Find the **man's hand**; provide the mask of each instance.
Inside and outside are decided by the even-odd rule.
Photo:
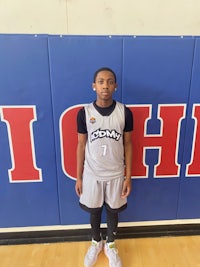
[[[131,192],[132,187],[132,183],[131,179],[125,179],[123,183],[123,185],[121,197],[124,198],[128,197]]]
[[[77,196],[78,194],[79,198],[82,193],[82,180],[81,179],[77,179],[75,186],[75,189]]]

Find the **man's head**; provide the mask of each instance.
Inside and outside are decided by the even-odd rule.
[[[108,104],[112,103],[112,96],[117,86],[116,79],[116,75],[112,69],[105,67],[100,69],[99,69],[95,72],[92,86],[94,91],[96,91],[97,97],[97,103],[101,103]]]

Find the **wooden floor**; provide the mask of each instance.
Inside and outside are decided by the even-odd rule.
[[[116,241],[121,259],[122,259],[123,267],[200,267],[200,236],[187,236],[183,237],[172,237],[150,238],[125,239]],[[63,243],[37,244],[0,246],[0,267],[83,267],[83,262],[84,256],[90,243],[91,242],[65,242]],[[95,266],[96,267],[109,267],[107,259],[102,251]]]

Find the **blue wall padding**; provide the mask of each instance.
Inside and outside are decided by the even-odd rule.
[[[85,104],[95,100],[95,93],[92,89],[93,75],[96,69],[105,66],[112,68],[117,74],[118,89],[115,95],[115,99],[126,104],[131,108],[140,105],[146,105],[151,106],[151,117],[147,125],[147,135],[160,134],[161,123],[158,119],[158,110],[160,106],[186,105],[185,118],[181,121],[177,162],[181,166],[178,177],[155,177],[155,167],[158,163],[158,148],[146,149],[144,162],[148,168],[147,177],[133,178],[133,190],[128,200],[128,208],[120,214],[120,222],[187,219],[200,219],[200,209],[197,204],[200,198],[200,174],[187,176],[186,172],[187,166],[191,162],[192,149],[194,141],[194,132],[198,124],[192,117],[194,105],[198,105],[200,97],[200,42],[198,38],[190,37],[174,37],[86,36],[10,35],[0,35],[0,173],[0,227],[42,226],[55,225],[73,225],[89,223],[88,214],[80,209],[75,191],[75,155],[77,135],[76,130],[76,114],[78,109]],[[9,173],[13,165],[9,126],[5,121],[4,107],[35,107],[36,119],[32,125],[33,141],[36,165],[41,171],[42,181],[24,181],[16,182],[11,180]],[[66,170],[63,161],[63,153],[66,158],[67,165]],[[64,153],[62,141],[66,145]]]

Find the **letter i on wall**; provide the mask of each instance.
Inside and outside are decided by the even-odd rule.
[[[16,182],[38,182],[42,181],[42,174],[41,169],[36,167],[34,142],[32,125],[35,120],[36,122],[36,111],[35,106],[3,106],[0,110],[1,120],[6,123],[7,127],[11,158],[12,168],[8,171],[9,175],[9,179],[11,183]]]

